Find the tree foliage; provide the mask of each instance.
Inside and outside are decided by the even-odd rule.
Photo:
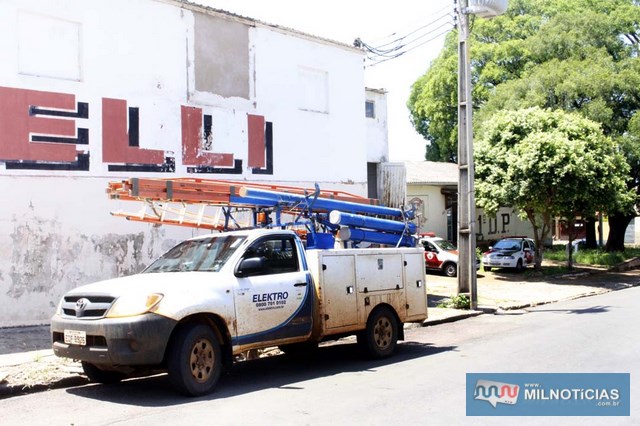
[[[628,188],[633,188],[640,194],[638,142],[640,137],[640,119],[637,114],[640,107],[640,60],[639,56],[640,8],[637,0],[511,0],[507,14],[490,20],[473,19],[470,39],[472,67],[474,127],[478,129],[502,111],[535,107],[576,112],[600,125],[605,135],[610,137],[625,156],[630,167],[626,182]],[[448,35],[444,48],[427,72],[414,83],[408,105],[414,126],[427,140],[426,158],[433,161],[456,161],[457,147],[457,74],[455,69],[457,54],[457,32]],[[622,232],[635,213],[629,206],[617,205],[621,210],[613,211],[609,208],[611,232],[620,237],[620,226],[616,226],[616,216],[622,218]],[[621,243],[612,245],[619,248]]]
[[[498,113],[485,126],[482,137],[477,143],[476,192],[478,206],[483,207],[488,214],[495,213],[501,205],[511,205],[533,225],[536,248],[537,268],[541,262],[543,241],[549,237],[551,218],[564,217],[571,225],[578,215],[589,215],[599,210],[629,203],[632,197],[626,189],[625,178],[629,171],[628,165],[610,138],[605,136],[597,123],[573,113],[545,110],[535,107],[516,111],[505,110]]]

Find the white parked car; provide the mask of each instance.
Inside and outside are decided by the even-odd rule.
[[[483,253],[482,262],[485,270],[489,271],[493,268],[514,268],[518,271],[522,271],[526,266],[535,264],[535,245],[533,239],[522,237],[511,237],[500,240],[493,246],[487,252]]]

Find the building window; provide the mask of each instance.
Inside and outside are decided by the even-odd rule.
[[[375,103],[376,102],[367,100],[366,102],[365,100],[365,116],[368,118],[375,118]]]
[[[307,111],[323,113],[329,113],[329,107],[328,72],[326,71],[299,66],[298,71],[299,90],[298,91],[298,105],[299,109]]]
[[[80,23],[23,12],[18,13],[18,38],[19,42],[18,55],[18,69],[20,74],[33,76],[54,78],[75,81],[82,81],[81,51],[82,41],[82,27]]]

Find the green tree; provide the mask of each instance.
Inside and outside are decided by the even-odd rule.
[[[640,167],[635,143],[640,133],[630,125],[640,107],[640,67],[639,48],[640,8],[637,0],[511,0],[507,14],[491,20],[475,19],[470,40],[472,65],[473,97],[476,127],[492,119],[498,111],[520,109],[535,106],[542,108],[574,111],[600,124],[604,134],[612,138],[627,159],[630,167],[626,185],[640,195]],[[457,133],[457,77],[451,67],[452,58],[457,58],[457,34],[453,32],[448,36],[445,46],[426,74],[414,83],[408,104],[414,126],[427,140],[426,158],[435,161],[455,161]],[[611,250],[623,250],[624,231],[636,212],[628,206],[624,210],[610,211],[610,235],[606,247]]]
[[[630,202],[633,197],[626,189],[625,179],[629,172],[628,165],[611,139],[603,134],[599,124],[574,113],[569,113],[559,110],[544,110],[534,107],[515,111],[506,110],[496,113],[492,120],[484,122],[477,145],[476,191],[477,203],[489,214],[495,214],[500,206],[507,205],[513,206],[523,219],[527,219],[533,227],[536,246],[536,268],[540,267],[543,255],[543,242],[550,237],[552,219],[562,216],[570,226],[575,223],[576,217],[617,208]],[[575,236],[570,234],[570,244]]]

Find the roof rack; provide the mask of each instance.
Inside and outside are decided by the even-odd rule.
[[[119,211],[110,214],[131,220],[156,224],[167,224],[222,231],[226,230],[262,227],[278,227],[295,229],[301,234],[323,232],[337,233],[342,229],[346,230],[341,234],[354,241],[366,241],[384,244],[415,245],[415,240],[412,236],[416,231],[415,224],[408,222],[415,217],[413,211],[382,206],[378,200],[364,197],[341,191],[321,190],[317,184],[314,189],[289,186],[218,180],[186,178],[131,178],[123,181],[109,182],[106,192],[111,199],[143,202],[142,208],[136,214]],[[331,216],[333,210],[342,213]],[[357,232],[353,230],[365,230],[368,232]]]

